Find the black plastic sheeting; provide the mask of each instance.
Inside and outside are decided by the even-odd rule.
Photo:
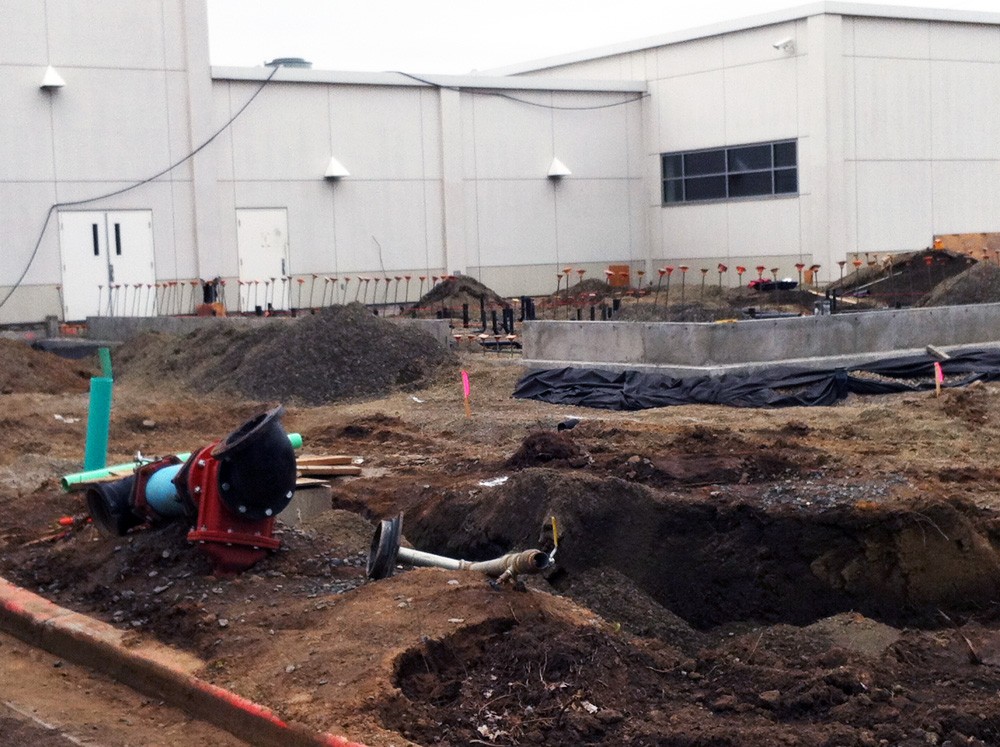
[[[777,366],[750,374],[727,374],[717,377],[702,376],[681,378],[639,371],[614,372],[596,369],[565,368],[531,372],[519,381],[513,394],[516,398],[541,400],[545,402],[613,410],[635,410],[689,404],[718,404],[739,407],[772,408],[796,406],[830,406],[852,393],[867,395],[922,391],[935,388],[934,357],[923,354],[891,358],[855,367],[819,370]],[[977,381],[1000,381],[1000,350],[975,349],[952,353],[949,359],[940,361],[945,380],[944,387],[962,387]]]

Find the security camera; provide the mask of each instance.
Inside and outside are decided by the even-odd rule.
[[[791,37],[787,37],[773,43],[773,47],[777,50],[792,51],[794,48],[795,39]]]

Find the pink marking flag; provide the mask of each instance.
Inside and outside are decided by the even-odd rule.
[[[936,396],[940,396],[941,386],[944,380],[943,371],[940,362],[936,361],[934,363],[935,382],[936,388]]]
[[[471,412],[469,400],[471,390],[468,372],[464,370],[461,371],[462,377],[464,399],[465,413],[467,418],[471,417]]]

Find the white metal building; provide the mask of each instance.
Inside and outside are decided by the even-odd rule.
[[[818,264],[820,281],[838,277],[837,263],[860,251],[885,252],[926,247],[934,234],[1000,231],[1000,119],[991,112],[1000,99],[1000,14],[965,13],[824,3],[477,76],[340,73],[286,67],[241,69],[210,68],[205,0],[8,0],[0,5],[0,90],[9,134],[0,143],[0,323],[191,310],[198,279],[224,278],[228,307],[314,305],[323,300],[354,300],[362,276],[384,283],[368,300],[416,300],[439,275],[469,273],[502,294],[553,292],[565,266],[594,275],[615,263],[650,273],[666,264],[700,267],[767,265],[792,275],[794,263]]]

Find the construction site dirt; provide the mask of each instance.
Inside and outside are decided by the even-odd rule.
[[[1000,498],[1000,384],[934,392],[850,398],[835,407],[764,410],[687,406],[626,413],[563,407],[510,398],[522,370],[513,352],[484,352],[467,344],[362,391],[349,378],[373,379],[372,367],[352,374],[335,355],[314,354],[330,371],[331,396],[307,381],[307,397],[281,396],[286,364],[258,364],[269,378],[266,400],[207,386],[198,391],[155,362],[173,344],[159,336],[117,353],[109,463],[192,450],[215,440],[277,400],[286,404],[285,428],[303,434],[305,454],[349,454],[363,458],[361,475],[333,478],[329,509],[302,521],[277,521],[282,548],[239,576],[213,576],[207,559],[187,542],[184,522],[137,528],[124,537],[106,537],[89,521],[81,493],[61,491],[59,477],[80,470],[87,408],[86,368],[0,340],[0,371],[24,371],[0,398],[4,437],[0,445],[0,575],[58,603],[194,654],[205,662],[198,676],[273,709],[288,720],[370,745],[990,745],[1000,743]],[[366,581],[365,566],[376,523],[402,512],[404,540],[419,549],[454,558],[489,559],[511,550],[557,547],[554,568],[498,589],[476,572],[402,567],[387,580]],[[236,371],[248,340],[235,333],[212,338],[212,358]],[[418,342],[378,346],[409,358]],[[463,409],[462,369],[470,378],[469,414]],[[315,320],[302,345],[324,340]],[[285,332],[285,347],[294,350],[296,334]]]

